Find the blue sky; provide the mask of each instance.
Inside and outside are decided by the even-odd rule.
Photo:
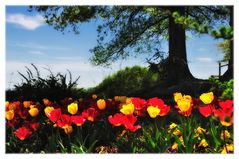
[[[78,36],[73,33],[67,33],[63,34],[44,23],[42,17],[37,13],[27,11],[27,7],[21,6],[10,6],[6,8],[6,88],[11,88],[15,84],[21,82],[21,79],[17,72],[18,71],[25,73],[25,66],[30,67],[30,63],[34,63],[40,70],[43,77],[46,77],[48,73],[44,68],[50,68],[55,73],[59,72],[66,73],[67,68],[73,73],[73,77],[82,76],[79,80],[79,87],[93,87],[103,80],[105,76],[109,75],[124,67],[139,64],[143,66],[147,66],[143,58],[132,58],[125,61],[119,61],[113,64],[111,68],[107,69],[102,67],[90,65],[89,59],[92,54],[88,51],[96,45],[97,30],[96,32],[97,24],[95,21],[85,24],[80,27],[81,32]],[[218,41],[207,35],[203,35],[195,37],[188,33],[189,37],[187,41],[187,54],[189,63],[189,67],[193,75],[198,78],[207,78],[211,75],[218,75],[218,66],[217,61],[222,59],[223,55],[219,50],[216,45]],[[167,46],[165,42],[163,48],[167,53]]]

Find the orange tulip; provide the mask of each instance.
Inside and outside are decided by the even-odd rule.
[[[23,104],[24,108],[31,108],[29,107],[33,104],[32,101],[24,101]]]
[[[106,107],[106,103],[104,99],[99,99],[97,102],[97,106],[100,110],[104,110]]]
[[[36,108],[34,107],[29,110],[29,114],[33,117],[37,116],[39,114],[39,110]]]
[[[12,120],[14,117],[14,111],[12,110],[8,110],[10,111],[5,112],[5,116],[7,120]]]

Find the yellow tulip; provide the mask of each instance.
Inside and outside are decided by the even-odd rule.
[[[190,100],[186,98],[181,98],[183,99],[178,100],[177,104],[179,109],[181,110],[179,111],[185,112],[189,110],[191,106],[191,100]]]
[[[44,111],[47,117],[54,109],[53,107],[46,107],[44,110]]]
[[[100,110],[104,110],[106,107],[106,103],[104,99],[99,99],[97,102],[97,106]]]
[[[210,93],[204,93],[200,95],[202,96],[199,97],[201,101],[205,104],[209,104],[213,101],[214,97],[213,92],[208,92]]]
[[[133,114],[134,110],[134,106],[131,102],[131,104],[127,104],[123,105],[121,109],[120,108],[120,112],[126,115]]]
[[[7,120],[12,120],[14,117],[14,111],[12,110],[8,110],[10,111],[5,112],[5,116]]]
[[[39,114],[39,110],[37,108],[33,107],[34,108],[30,108],[29,113],[32,117],[34,117],[38,115]]]
[[[147,111],[151,118],[155,118],[159,115],[160,111],[160,109],[156,107],[152,106],[149,106],[147,109]]]
[[[77,113],[78,109],[78,104],[76,103],[73,103],[69,104],[67,108],[68,108],[68,112],[73,115]]]
[[[177,101],[183,98],[181,93],[176,92],[175,94],[174,92],[174,98],[175,102],[179,102]]]

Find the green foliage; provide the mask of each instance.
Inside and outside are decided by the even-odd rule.
[[[227,61],[231,59],[230,55],[231,51],[230,45],[231,41],[229,40],[225,40],[219,43],[218,44],[219,49],[223,52],[224,56],[223,61]]]
[[[157,83],[158,79],[159,79],[159,75],[150,71],[146,68],[138,66],[133,66],[135,67],[126,67],[125,69],[121,70],[114,74],[105,78],[100,84],[91,90],[88,91],[95,93],[100,94],[100,96],[108,97],[112,97],[116,95],[136,96],[135,95],[139,92],[143,90],[141,89],[147,88]]]
[[[97,45],[90,51],[94,54],[91,58],[92,64],[107,66],[119,59],[124,59],[133,54],[133,55],[137,56],[138,54],[145,53],[152,57],[156,49],[161,49],[160,44],[163,39],[167,39],[169,26],[169,17],[173,16],[175,18],[175,22],[182,24],[186,29],[188,27],[197,32],[204,33],[208,33],[211,28],[219,23],[227,22],[229,10],[230,6],[182,6],[185,17],[174,12],[178,7],[160,6],[35,6],[30,8],[31,10],[35,10],[43,14],[45,21],[56,29],[62,31],[72,31],[76,33],[80,32],[79,26],[83,23],[88,22],[95,19],[100,21],[97,31],[98,31]],[[219,31],[221,32],[213,31],[212,33],[217,38],[221,37],[232,38],[232,29],[223,27]]]
[[[6,93],[6,99],[9,100],[17,99],[32,100],[40,101],[45,98],[47,98],[53,101],[58,101],[66,97],[71,97],[75,98],[85,94],[84,90],[82,89],[77,88],[77,82],[80,77],[80,75],[76,80],[72,80],[72,76],[70,71],[68,70],[67,70],[69,74],[69,80],[67,83],[67,77],[66,73],[65,75],[58,73],[55,75],[50,71],[52,70],[48,70],[50,74],[45,78],[45,79],[40,76],[40,72],[34,64],[31,64],[34,69],[36,73],[36,75],[33,74],[33,71],[26,67],[27,71],[26,70],[27,76],[22,73],[18,72],[19,74],[23,79],[22,83],[15,85],[13,90],[7,90]]]
[[[221,81],[217,79],[211,78],[212,79],[209,79],[214,85],[215,86],[211,88],[211,91],[216,92],[217,95],[222,99],[233,99],[233,82],[234,80],[232,79],[228,81],[221,82]]]

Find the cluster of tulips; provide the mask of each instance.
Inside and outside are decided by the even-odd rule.
[[[44,98],[42,101],[23,101],[21,102],[17,101],[5,102],[6,110],[5,114],[7,126],[14,128],[14,135],[21,141],[29,137],[34,132],[38,130],[42,123],[43,122],[38,121],[39,116],[43,115],[46,120],[51,123],[53,128],[58,127],[68,135],[70,135],[74,130],[73,126],[80,127],[86,122],[97,122],[103,115],[107,114],[107,121],[114,127],[120,127],[124,128],[124,131],[131,133],[137,132],[138,130],[142,129],[143,125],[137,122],[138,118],[149,118],[153,120],[169,115],[172,110],[176,110],[180,116],[186,118],[192,115],[193,110],[196,110],[200,114],[202,118],[208,118],[211,116],[215,117],[223,127],[227,128],[233,125],[233,100],[221,100],[215,97],[212,92],[201,94],[199,98],[193,98],[189,95],[184,95],[178,92],[173,94],[175,103],[175,106],[169,106],[161,99],[157,97],[151,98],[147,100],[135,97],[115,96],[114,99],[99,99],[96,95],[92,95],[92,99],[85,99],[81,98],[76,100],[69,98],[64,99],[58,103]],[[168,128],[170,133],[177,135],[182,142],[181,130],[177,129],[178,125],[174,123],[171,123]],[[225,143],[222,153],[233,152],[233,142]],[[221,135],[223,139],[232,137],[230,133],[226,128]],[[195,131],[196,131],[198,135],[206,133],[206,130],[199,126]],[[204,137],[200,142],[198,146],[207,147],[208,144]],[[178,143],[174,143],[170,148],[170,151],[174,151],[178,149]]]

